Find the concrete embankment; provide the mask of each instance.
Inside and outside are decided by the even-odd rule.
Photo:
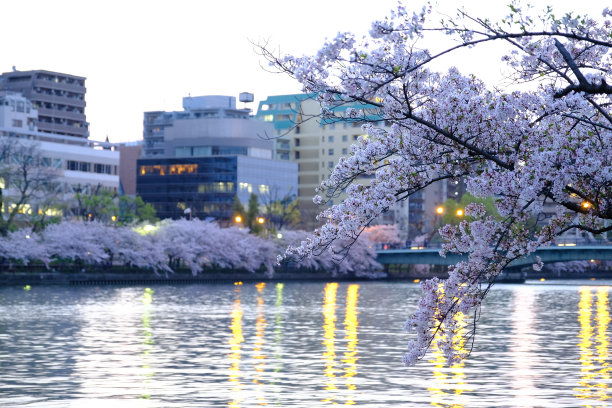
[[[171,273],[161,272],[157,273],[145,270],[117,270],[109,269],[104,271],[84,269],[80,271],[0,271],[0,286],[17,285],[134,285],[169,284],[216,283],[243,281],[286,281],[297,280],[301,281],[344,280],[362,280],[353,276],[342,275],[334,276],[330,273],[313,271],[280,271],[271,276],[264,273],[251,273],[247,271],[217,270],[200,272],[196,276],[186,269]]]

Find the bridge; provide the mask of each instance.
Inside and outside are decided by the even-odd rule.
[[[538,249],[532,254],[526,257],[514,261],[510,266],[518,268],[536,263],[536,256],[539,256],[544,263],[548,263],[583,260],[612,260],[612,245],[578,245],[560,244],[563,246],[552,246]],[[398,264],[452,265],[463,260],[467,261],[467,255],[448,253],[444,258],[439,255],[440,248],[426,248],[412,249],[407,248],[403,249],[399,249],[377,250],[377,261],[383,265]]]

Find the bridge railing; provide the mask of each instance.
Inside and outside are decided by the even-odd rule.
[[[612,246],[612,241],[605,239],[593,239],[582,237],[558,237],[551,246],[565,247],[582,246]],[[426,241],[420,242],[407,241],[401,244],[381,243],[376,243],[374,248],[378,251],[382,250],[395,249],[421,250],[422,249],[441,249],[443,243],[438,241],[430,242]]]

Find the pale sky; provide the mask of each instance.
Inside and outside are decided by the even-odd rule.
[[[86,114],[90,127],[90,139],[103,140],[107,135],[112,142],[142,140],[143,112],[155,110],[181,110],[183,96],[218,95],[238,96],[241,91],[255,93],[255,102],[250,107],[256,112],[258,101],[272,95],[301,92],[300,86],[289,77],[266,72],[261,66],[265,64],[250,42],[268,41],[271,47],[296,55],[316,53],[327,37],[332,39],[340,30],[366,34],[373,20],[382,18],[397,4],[397,0],[236,0],[232,1],[190,0],[158,1],[114,0],[99,1],[85,0],[0,0],[3,38],[0,54],[0,72],[11,71],[13,66],[20,70],[43,69],[87,77]],[[439,0],[440,8],[449,12],[461,4],[476,14],[497,19],[506,15],[508,0],[467,0],[461,3],[448,0]],[[556,9],[567,11],[580,4],[582,9],[577,12],[598,16],[610,0],[588,0],[580,2],[564,0],[530,0],[539,7],[553,3]],[[452,62],[465,72],[483,69],[482,62],[463,52]],[[404,5],[419,5],[423,2],[407,0]]]

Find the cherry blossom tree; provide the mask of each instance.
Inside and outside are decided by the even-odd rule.
[[[487,215],[483,206],[474,202],[464,210],[471,218],[455,226],[444,226],[439,231],[446,242],[441,252],[468,253],[468,261],[452,266],[447,280],[432,279],[421,284],[422,296],[415,314],[407,320],[406,329],[415,334],[403,361],[410,365],[423,358],[432,341],[445,353],[449,364],[465,357],[471,347],[459,350],[453,344],[453,336],[463,332],[472,341],[481,303],[502,270],[515,260],[551,243],[559,235],[574,229],[600,235],[612,230],[612,40],[612,11],[606,7],[599,19],[569,13],[559,17],[549,8],[536,14],[528,7],[512,2],[508,17],[497,23],[458,10],[457,17],[431,18],[431,5],[410,13],[401,3],[388,19],[374,22],[368,36],[358,40],[352,33],[340,33],[314,56],[279,56],[264,47],[261,51],[276,68],[291,75],[303,85],[304,91],[317,93],[322,106],[322,116],[329,121],[360,122],[368,136],[353,146],[350,156],[341,159],[327,180],[323,181],[314,202],[322,203],[328,198],[346,190],[347,197],[341,203],[322,211],[318,218],[327,222],[307,240],[288,249],[286,256],[305,256],[326,251],[341,252],[347,242],[355,242],[365,228],[387,208],[434,183],[466,179],[468,191],[476,197],[494,197],[500,220]],[[466,48],[475,48],[486,43],[496,43],[509,49],[503,60],[515,87],[508,90],[488,87],[473,75],[463,75],[456,66],[439,73],[440,58]],[[430,35],[446,34],[451,44],[435,51],[420,45]],[[553,216],[541,220],[537,229],[526,227],[526,221],[545,211]],[[336,109],[339,105],[361,103],[364,109]],[[368,185],[358,182],[363,174],[373,177]],[[470,327],[459,327],[468,316],[474,320]]]
[[[378,225],[373,225],[365,228],[363,233],[367,238],[370,242],[377,244],[387,244],[398,245],[403,242],[400,236],[400,231],[397,225],[393,224],[392,225],[386,224],[382,224]]]
[[[336,254],[330,251],[325,251],[314,257],[302,257],[294,260],[293,267],[297,269],[331,272],[333,276],[342,275],[350,275],[358,277],[364,277],[375,278],[383,276],[381,265],[376,260],[376,255],[372,242],[365,237],[361,237],[352,244],[351,251],[347,253],[340,252]],[[281,238],[276,241],[277,249],[277,253],[279,253],[289,246],[294,246],[308,239],[309,233],[305,231],[297,230],[282,230],[280,234]]]
[[[0,235],[6,236],[10,230],[16,228],[18,219],[39,209],[44,212],[46,210],[45,206],[55,201],[57,182],[59,175],[56,169],[43,165],[44,161],[38,144],[29,140],[23,140],[13,137],[1,136],[0,141],[0,203],[3,207],[0,213]]]

